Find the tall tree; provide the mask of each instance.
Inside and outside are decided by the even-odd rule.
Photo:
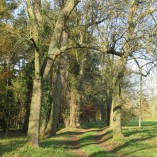
[[[62,48],[61,42],[62,34],[64,29],[65,23],[70,15],[70,14],[75,7],[79,2],[78,0],[67,0],[63,8],[60,12],[58,16],[56,24],[55,24],[49,47],[49,48],[45,62],[44,67],[40,66],[39,37],[39,29],[42,23],[41,6],[41,1],[36,1],[34,0],[31,4],[31,0],[27,0],[27,7],[31,29],[31,39],[34,45],[34,52],[35,56],[34,60],[35,64],[35,77],[33,83],[33,93],[30,112],[29,126],[28,133],[28,142],[33,146],[38,146],[39,144],[39,131],[40,111],[41,107],[42,89],[42,76],[41,78],[42,74],[45,80],[47,77],[53,65],[56,58],[60,53],[65,51],[64,45]],[[42,71],[40,71],[40,67],[42,69]]]
[[[40,125],[39,127],[40,117],[41,102],[42,96],[42,78],[40,74],[40,58],[39,39],[39,28],[42,23],[41,10],[41,1],[33,1],[27,0],[27,8],[29,16],[30,27],[31,35],[30,33],[30,38],[33,43],[34,49],[34,60],[35,66],[34,64],[35,70],[35,72],[33,82],[33,90],[31,104],[30,113],[28,130],[27,139],[30,145],[37,147],[39,146],[39,131]],[[33,2],[33,6],[32,4]]]

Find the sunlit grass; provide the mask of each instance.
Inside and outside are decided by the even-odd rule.
[[[143,120],[142,122],[141,120],[141,125],[142,127],[149,126],[157,126],[157,121],[153,120]],[[126,127],[129,126],[136,127],[137,125],[137,128],[139,124],[138,120],[130,120],[132,121],[125,122],[124,126]]]
[[[112,153],[117,153],[123,156],[136,157],[157,157],[157,121],[143,121],[141,129],[138,126],[138,121],[131,121],[126,123],[125,127],[123,127],[123,132],[125,138],[117,140],[112,140],[112,130],[108,129],[106,130],[102,122],[86,123],[82,125],[84,128],[88,128],[84,133],[80,132],[83,130],[75,129],[64,129],[58,133],[56,137],[43,138],[40,143],[40,148],[32,148],[26,145],[26,138],[23,136],[17,136],[12,135],[7,138],[5,138],[0,135],[0,156],[5,157],[75,157],[79,155],[74,154],[74,150],[70,149],[73,148],[66,143],[72,142],[68,135],[76,135],[80,136],[79,145],[79,150],[84,152],[86,154],[91,157],[115,157],[114,155],[108,152],[104,148],[97,144],[95,140],[97,135],[97,131],[101,131],[102,137],[107,136],[108,141],[103,141],[103,143],[107,142],[113,146]]]
[[[68,139],[66,139],[66,136],[58,135],[58,136],[41,140],[41,143],[39,148],[31,148],[30,146],[26,145],[26,138],[9,138],[5,139],[5,138],[0,139],[0,156],[5,157],[75,157],[78,155],[74,155],[71,151],[69,147],[67,147],[66,143]]]
[[[138,121],[129,121],[126,126],[128,126],[123,128],[123,132],[125,137],[123,140],[124,144],[120,145],[117,147],[116,147],[114,151],[121,153],[123,155],[137,157],[157,157],[157,121],[143,121],[142,123],[142,127],[140,128],[138,128]]]
[[[82,135],[81,134],[80,145],[81,149],[85,152],[91,157],[115,157],[114,155],[110,153],[105,151],[96,144],[94,139],[96,135],[96,132],[92,131],[91,132],[87,132]]]

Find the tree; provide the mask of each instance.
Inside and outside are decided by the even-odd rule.
[[[48,52],[47,55],[44,66],[44,68],[40,66],[39,35],[39,27],[41,26],[42,22],[42,16],[40,11],[41,9],[41,1],[33,1],[34,5],[32,5],[31,1],[27,0],[27,9],[29,14],[29,18],[31,29],[31,39],[34,45],[35,63],[35,77],[33,83],[33,95],[31,105],[28,134],[28,141],[30,145],[34,146],[38,146],[39,144],[39,130],[40,112],[42,93],[42,76],[43,76],[45,80],[51,69],[56,58],[60,53],[65,51],[64,46],[62,47],[60,39],[62,38],[62,34],[65,24],[65,23],[69,16],[72,11],[78,3],[80,1],[70,0],[66,1],[64,6],[58,16],[57,21],[54,27],[53,34],[52,34]],[[41,67],[42,71],[39,71]],[[36,114],[33,113],[36,112]]]

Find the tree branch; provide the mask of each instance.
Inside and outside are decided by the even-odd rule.
[[[114,55],[121,57],[123,56],[123,53],[118,52],[116,51],[112,48],[108,48],[107,50],[102,47],[98,46],[81,44],[82,45],[72,46],[67,47],[69,46],[65,46],[60,49],[61,53],[64,53],[66,50],[77,49],[75,48],[80,49],[89,49],[97,51],[104,53],[106,53]]]

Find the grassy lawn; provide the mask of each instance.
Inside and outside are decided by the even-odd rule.
[[[62,135],[58,135],[58,136],[41,140],[41,147],[39,148],[32,148],[25,144],[26,139],[25,137],[19,138],[21,137],[13,138],[0,138],[0,156],[5,157],[76,157],[76,155],[72,154],[69,147],[66,146],[66,141],[67,143],[66,136]]]
[[[83,150],[87,152],[90,157],[96,157],[111,156],[113,155],[103,151],[108,149],[104,147],[103,146],[104,145],[111,145],[111,147],[110,151],[116,154],[121,154],[122,156],[135,157],[157,157],[157,121],[153,121],[149,120],[150,121],[142,121],[142,126],[140,129],[138,126],[138,121],[131,121],[127,122],[123,128],[123,133],[125,137],[125,138],[117,140],[113,140],[112,137],[112,130],[108,131],[105,128],[102,134],[102,138],[106,135],[108,140],[104,142],[102,142],[102,146],[97,146],[93,140],[96,135],[96,133],[91,131],[92,132],[87,132],[81,136],[81,146]],[[92,123],[87,123],[89,124],[84,124],[85,126],[83,127],[88,128],[92,127],[101,129],[100,128],[104,127],[102,123],[96,123],[98,124]]]
[[[96,122],[92,122],[84,123],[81,124],[81,128],[90,129],[90,128],[94,128],[99,129],[105,127],[105,123],[100,121]]]
[[[156,126],[157,128],[157,121],[153,120],[148,120],[146,121],[142,121],[141,125],[143,126],[141,127],[151,126],[149,127]],[[139,125],[137,120],[132,120],[130,121],[125,123],[124,126],[127,127],[127,126],[130,127],[135,127]]]
[[[132,157],[157,157],[157,121],[143,121],[142,123],[142,127],[140,128],[138,128],[138,121],[131,121],[125,124],[127,125],[124,128],[123,126],[123,131],[125,138],[120,140],[123,144],[115,148],[114,149],[115,152],[118,152],[124,155]]]
[[[78,151],[82,150],[84,152],[90,157],[116,157],[112,154],[120,154],[126,157],[157,157],[157,121],[142,121],[142,127],[138,129],[138,121],[128,121],[123,128],[123,131],[125,138],[117,140],[112,140],[112,130],[106,129],[102,122],[95,123],[90,123],[82,124],[82,127],[86,129],[65,130],[58,132],[57,136],[43,139],[41,141],[40,148],[32,148],[26,145],[26,138],[18,133],[19,134],[15,136],[14,134],[7,138],[4,138],[0,133],[0,156],[5,157],[76,157],[80,156],[76,153],[74,154],[75,150],[69,136],[80,137],[76,142],[79,143]],[[96,138],[100,137],[98,145],[96,139]],[[71,142],[71,147],[67,144]],[[109,153],[109,151],[112,152],[113,153]]]

